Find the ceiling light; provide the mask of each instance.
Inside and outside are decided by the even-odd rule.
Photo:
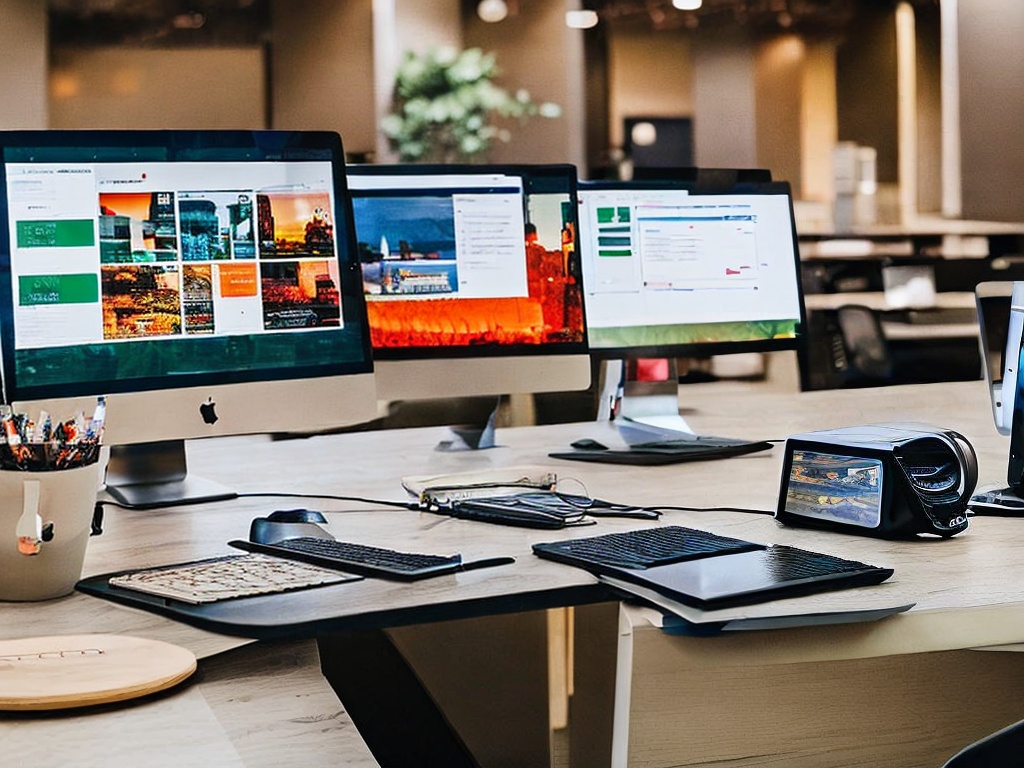
[[[598,24],[599,18],[597,12],[593,10],[576,10],[572,11],[567,11],[565,15],[565,22],[568,27],[576,29],[588,29],[592,28]]]
[[[630,140],[632,145],[642,147],[646,147],[651,146],[657,142],[657,131],[656,127],[653,123],[646,121],[642,121],[634,124],[630,133]]]
[[[172,22],[173,27],[177,29],[189,29],[194,30],[202,28],[205,24],[206,18],[202,12],[193,12],[178,14],[173,17]]]
[[[672,4],[676,9],[683,10],[697,10],[701,8],[702,4],[702,0],[672,0]]]
[[[477,7],[477,15],[482,21],[490,23],[495,23],[503,21],[508,15],[509,11],[507,3],[503,0],[481,0]]]

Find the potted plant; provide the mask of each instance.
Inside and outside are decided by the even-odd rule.
[[[527,90],[521,89],[511,93],[493,82],[499,72],[494,55],[475,47],[459,51],[449,47],[437,47],[422,54],[406,53],[395,77],[392,112],[383,119],[381,128],[402,161],[446,163],[482,161],[495,140],[506,142],[512,137],[507,123],[509,119],[523,121],[533,116],[556,117],[562,113],[558,105],[551,103],[535,104]]]

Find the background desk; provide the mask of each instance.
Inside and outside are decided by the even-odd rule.
[[[841,234],[809,225],[799,226],[802,276],[808,324],[806,346],[801,355],[801,381],[806,390],[856,385],[857,371],[841,353],[842,338],[836,312],[840,305],[870,306],[880,317],[894,364],[888,383],[919,383],[935,381],[971,380],[979,377],[981,368],[973,292],[981,281],[1024,279],[1024,226],[1018,223],[976,222],[924,217],[898,226],[867,226]],[[908,311],[890,304],[897,294],[904,300],[910,297],[898,288],[915,271],[933,275],[935,301],[927,311]],[[884,300],[883,287],[891,288],[890,301]]]
[[[1024,678],[1024,656],[966,650],[1024,642],[1024,521],[978,518],[967,533],[947,542],[891,542],[779,527],[768,517],[725,512],[671,513],[664,519],[755,540],[795,544],[896,567],[894,580],[877,588],[783,601],[755,609],[770,615],[916,601],[911,612],[872,624],[762,632],[736,638],[666,637],[643,613],[602,602],[576,608],[575,680],[569,719],[569,754],[551,750],[546,606],[599,599],[593,579],[583,572],[538,560],[529,553],[531,542],[628,528],[638,523],[606,520],[590,528],[555,533],[496,527],[411,512],[323,501],[333,531],[341,537],[429,551],[460,551],[469,558],[513,553],[516,564],[401,587],[373,580],[351,585],[337,602],[337,630],[403,625],[388,632],[476,754],[488,765],[607,764],[614,758],[632,765],[730,764],[845,765],[937,765],[959,746],[1024,715],[1019,695]],[[0,604],[0,637],[80,632],[121,632],[177,642],[202,656],[200,683],[151,702],[83,717],[6,719],[0,723],[4,744],[34,745],[33,765],[65,765],[38,748],[58,730],[75,748],[79,764],[134,765],[139,752],[109,753],[102,733],[129,717],[140,740],[159,735],[164,754],[186,764],[195,751],[182,739],[168,738],[168,721],[199,732],[212,761],[229,754],[237,765],[320,765],[328,752],[340,763],[373,764],[319,677],[310,642],[254,646],[80,594],[45,604]],[[642,468],[556,462],[545,455],[581,436],[612,439],[606,425],[580,424],[501,430],[498,449],[469,454],[432,452],[444,429],[346,434],[285,441],[243,437],[191,445],[192,468],[246,492],[292,490],[402,499],[398,476],[545,464],[603,499],[654,504],[774,508],[782,451],[670,467]],[[1005,475],[1007,441],[992,428],[983,382],[783,395],[759,393],[756,386],[688,386],[685,413],[697,431],[774,439],[810,429],[899,418],[921,420],[962,430],[980,452],[983,484],[998,485]],[[89,543],[87,574],[222,553],[257,514],[306,502],[252,498],[194,508],[107,513],[107,532]],[[486,680],[467,674],[466,669],[491,670]],[[485,639],[505,638],[498,654]]]

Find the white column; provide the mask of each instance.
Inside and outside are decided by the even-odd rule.
[[[958,0],[940,0],[941,91],[942,155],[941,173],[942,177],[942,198],[941,209],[944,217],[955,218],[962,216],[961,136],[960,123],[960,98]]]
[[[908,2],[900,2],[896,9],[895,20],[897,44],[897,143],[900,216],[903,223],[908,223],[917,217],[918,166],[916,55],[916,35],[914,11]]]
[[[395,0],[373,0],[373,47],[374,97],[376,124],[380,125],[381,118],[389,113],[392,94],[392,85],[400,58],[398,49]],[[382,163],[395,162],[397,155],[390,150],[387,139],[382,132],[378,129],[376,145],[376,161]]]

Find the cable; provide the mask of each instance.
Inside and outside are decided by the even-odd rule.
[[[324,499],[338,501],[347,501],[387,506],[416,510],[422,509],[421,505],[415,501],[406,502],[368,498],[364,497],[327,494],[313,494],[282,492],[255,492],[251,493],[238,493],[237,498],[251,498],[268,497],[291,498]]]
[[[670,511],[711,512],[733,512],[765,515],[774,516],[776,511],[748,508],[723,506],[721,507],[695,507],[663,505],[645,506],[644,508],[657,512]]]
[[[423,508],[416,502],[403,502],[366,498],[362,497],[325,494],[310,494],[279,492],[266,492],[264,493],[240,493],[231,498],[247,498],[270,497],[321,499],[366,503],[408,509],[417,511]],[[90,526],[90,537],[103,534],[104,506],[111,506],[127,510],[137,509],[137,507],[110,499],[101,499],[96,501]],[[179,503],[175,506],[184,506],[201,503],[201,501]]]

